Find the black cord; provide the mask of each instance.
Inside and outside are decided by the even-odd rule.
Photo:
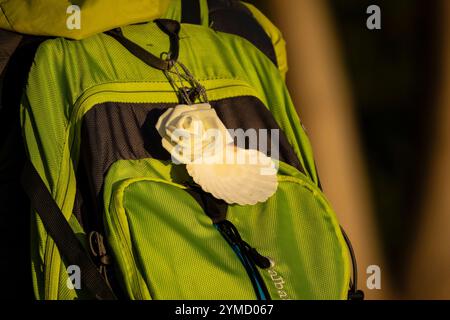
[[[352,270],[353,272],[352,279],[350,282],[350,289],[348,293],[348,299],[351,300],[363,300],[364,298],[364,292],[360,290],[357,290],[358,276],[357,264],[356,257],[353,247],[349,238],[345,231],[342,227],[340,227],[345,241],[349,250],[351,258],[352,264]]]

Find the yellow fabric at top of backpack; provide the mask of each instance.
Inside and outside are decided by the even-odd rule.
[[[0,0],[0,28],[25,34],[64,37],[72,39],[80,39],[121,26],[153,20],[164,15],[172,0],[72,0]]]

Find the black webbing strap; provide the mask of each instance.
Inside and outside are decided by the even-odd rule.
[[[154,21],[164,33],[165,32],[170,38],[170,59],[162,59],[152,54],[135,43],[126,38],[123,34],[120,28],[118,28],[104,33],[112,37],[125,47],[129,52],[151,67],[161,70],[169,70],[172,65],[172,61],[176,61],[178,59],[179,51],[179,37],[180,25],[177,21],[166,19],[159,19]]]
[[[272,40],[247,6],[244,5],[242,1],[232,0],[207,0],[209,15],[209,23],[212,29],[221,32],[237,35],[249,41],[262,52],[278,67],[278,63],[276,53]]]
[[[46,230],[53,240],[58,248],[61,255],[69,265],[74,265],[79,266],[81,273],[81,282],[84,287],[99,300],[115,300],[116,298],[114,294],[84,248],[78,239],[58,206],[54,200],[40,176],[30,161],[26,162],[22,176],[22,184],[25,191],[29,197],[31,205],[38,213],[44,225]]]
[[[201,15],[200,0],[182,0],[181,2],[182,6],[181,10],[182,14],[181,21],[182,23],[195,24],[200,25],[201,23]]]

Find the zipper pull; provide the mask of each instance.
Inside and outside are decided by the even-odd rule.
[[[218,229],[228,242],[233,245],[239,245],[242,240],[236,228],[232,223],[227,220],[222,221],[216,224],[216,225]]]
[[[251,260],[259,267],[263,269],[268,269],[271,265],[271,260],[266,257],[262,255],[254,248],[244,241],[242,241],[243,243],[244,248],[248,255]]]
[[[261,255],[256,249],[252,247],[246,242],[242,239],[236,227],[228,220],[225,220],[217,224],[216,224],[219,230],[230,243],[239,247],[243,253],[245,253],[248,258],[259,267],[263,269],[267,269],[271,266],[271,262],[268,258]]]

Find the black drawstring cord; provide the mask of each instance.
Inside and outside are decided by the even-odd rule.
[[[364,300],[364,292],[361,290],[357,290],[358,274],[356,256],[354,252],[354,250],[349,238],[346,233],[344,229],[341,227],[341,231],[350,253],[352,263],[352,267],[353,273],[352,279],[350,282],[350,288],[348,292],[348,300]]]

